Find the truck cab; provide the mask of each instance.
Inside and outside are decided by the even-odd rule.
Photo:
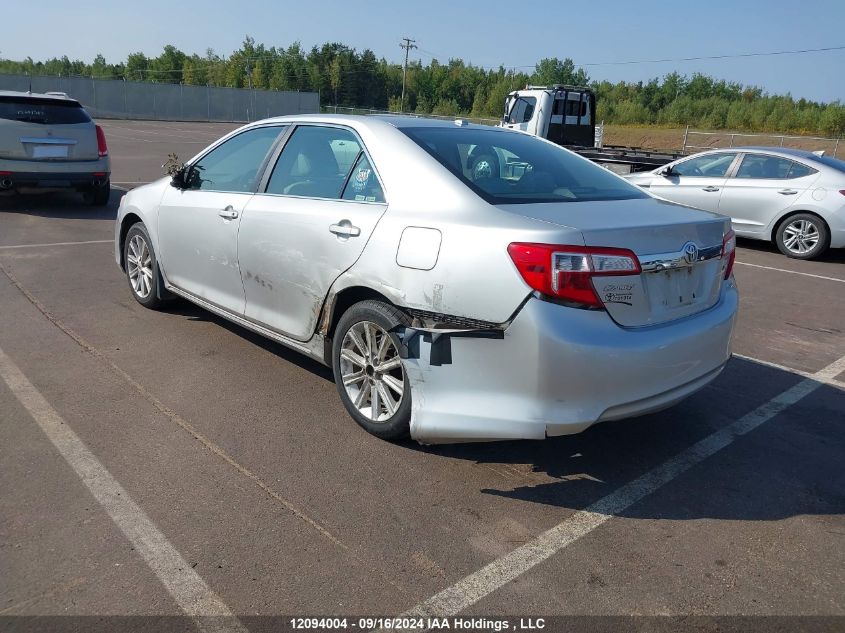
[[[589,87],[561,85],[557,84],[552,86],[528,86],[523,90],[510,92],[506,99],[504,112],[500,127],[518,130],[543,138],[564,146],[595,147],[595,95]]]

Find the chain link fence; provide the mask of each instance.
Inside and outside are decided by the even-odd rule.
[[[254,90],[232,88],[98,79],[75,77],[12,75],[0,74],[0,90],[43,92],[62,92],[82,103],[93,118],[190,121],[248,122],[273,116],[319,112],[319,95],[315,92],[301,92]]]
[[[744,133],[721,131],[707,131],[693,130],[688,127],[684,130],[682,153],[692,153],[705,150],[746,146],[764,146],[781,147],[811,151],[823,151],[827,154],[836,157],[841,154],[845,143],[841,138],[818,137],[793,135],[758,133]]]

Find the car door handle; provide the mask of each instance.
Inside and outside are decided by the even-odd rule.
[[[721,189],[720,188],[713,186],[709,186],[702,188],[703,191],[708,192],[717,192]]]
[[[798,193],[798,191],[793,189],[782,189],[778,191],[779,194],[786,195],[794,195]]]
[[[234,210],[234,209],[231,205],[218,212],[219,216],[225,219],[236,219],[238,216],[238,211]]]
[[[361,232],[360,228],[352,225],[348,220],[343,220],[337,224],[330,224],[329,231],[340,237],[352,237],[359,236]]]

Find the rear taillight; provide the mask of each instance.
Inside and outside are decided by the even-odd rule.
[[[721,255],[722,263],[724,270],[724,279],[728,279],[731,275],[735,260],[736,237],[733,230],[730,230],[724,235]]]
[[[98,125],[95,126],[96,132],[97,141],[98,149],[98,154],[100,157],[104,157],[108,155],[108,150],[105,135],[102,128]]]
[[[839,193],[843,195],[844,197],[845,195],[845,189],[841,190],[839,190]]]
[[[509,254],[525,282],[533,289],[544,295],[583,306],[596,307],[603,306],[592,284],[592,276],[635,275],[641,272],[639,261],[633,252],[626,249],[528,243],[511,243],[508,247]]]

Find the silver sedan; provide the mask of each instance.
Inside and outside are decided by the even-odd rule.
[[[845,247],[845,161],[801,150],[763,147],[748,147],[708,151],[684,158],[652,171],[628,175],[628,180],[665,199],[730,216],[737,236],[774,242],[782,253],[792,258],[809,259],[819,257],[830,247],[838,248]]]
[[[732,274],[735,240],[727,218],[654,199],[621,178],[552,143],[513,131],[407,117],[314,116],[268,119],[236,130],[197,155],[173,176],[130,191],[122,200],[116,223],[116,256],[137,302],[154,309],[175,295],[332,366],[339,394],[351,417],[366,430],[387,440],[409,436],[423,443],[541,437],[579,432],[596,422],[635,416],[668,407],[700,389],[718,375],[729,358],[738,297]]]

